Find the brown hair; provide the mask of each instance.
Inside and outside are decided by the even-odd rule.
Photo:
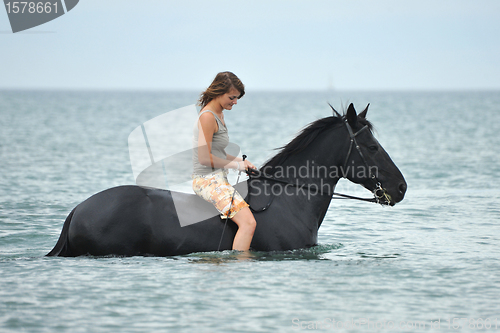
[[[243,84],[237,76],[231,72],[219,72],[211,84],[200,96],[198,103],[202,108],[208,104],[212,100],[217,97],[229,92],[232,87],[239,91],[240,95],[239,94],[238,99],[244,96],[245,92]]]

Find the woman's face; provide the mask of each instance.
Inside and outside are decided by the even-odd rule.
[[[231,110],[233,106],[233,105],[237,104],[238,98],[240,94],[238,90],[234,88],[231,88],[228,92],[223,95],[217,97],[218,101],[224,110]]]

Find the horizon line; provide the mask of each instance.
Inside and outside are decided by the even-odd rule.
[[[398,88],[357,88],[335,89],[309,89],[305,88],[285,89],[265,89],[261,88],[255,89],[250,89],[246,88],[246,93],[250,92],[255,93],[289,93],[300,92],[309,93],[307,92],[316,93],[357,92],[416,92],[500,92],[500,88]],[[21,88],[19,87],[0,87],[0,92],[145,92],[158,93],[162,92],[171,93],[200,93],[205,89],[186,88],[182,89],[164,88],[64,88],[60,87],[54,88],[28,87]]]

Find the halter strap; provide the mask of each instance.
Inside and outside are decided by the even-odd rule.
[[[365,164],[367,164],[362,153],[361,152],[359,145],[357,143],[356,139],[355,139],[357,135],[369,127],[366,125],[354,134],[351,127],[345,119],[345,123],[347,127],[350,138],[350,144],[348,152],[346,156],[346,159],[343,166],[343,170],[345,171],[347,167],[348,160],[352,151],[352,148],[355,143],[356,148],[360,153],[363,160]]]

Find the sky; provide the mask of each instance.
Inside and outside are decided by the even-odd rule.
[[[141,90],[202,90],[208,86],[217,72],[229,70],[239,76],[248,90],[290,91],[295,90],[500,90],[500,1],[496,0],[306,0],[249,0],[243,1],[207,0],[80,0],[77,6],[61,17],[23,32],[12,33],[6,11],[0,8],[0,89]]]

